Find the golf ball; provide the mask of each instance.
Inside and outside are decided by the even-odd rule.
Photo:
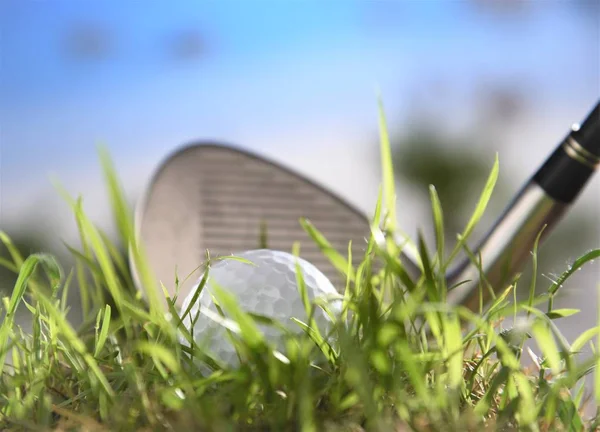
[[[294,317],[306,323],[307,315],[296,280],[296,262],[299,266],[310,302],[320,297],[329,303],[327,307],[335,317],[341,310],[341,301],[338,293],[328,278],[311,263],[286,252],[263,249],[232,254],[250,262],[244,262],[236,259],[226,258],[211,265],[208,274],[207,282],[196,301],[183,321],[189,331],[193,324],[194,338],[202,347],[204,342],[210,351],[228,364],[235,364],[237,360],[236,352],[227,335],[225,328],[200,310],[209,310],[215,314],[219,313],[213,302],[212,294],[215,286],[234,295],[243,310],[271,318],[295,332],[302,332],[301,327],[290,318]],[[331,323],[331,317],[316,305],[313,315],[316,323],[324,336]],[[271,326],[257,324],[267,339],[277,344],[281,331]],[[202,276],[186,298],[182,306],[182,311],[187,311],[202,278]]]

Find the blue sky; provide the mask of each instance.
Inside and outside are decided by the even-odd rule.
[[[540,53],[532,52],[534,45],[557,52],[568,46],[576,57],[579,49],[589,54],[590,47],[581,42],[599,34],[597,28],[591,34],[564,2],[544,2],[544,8],[532,6],[532,11],[502,18],[470,7],[468,1],[425,2],[407,1],[296,1],[284,2],[272,0],[249,1],[151,2],[40,2],[7,0],[0,5],[3,63],[2,89],[5,104],[36,102],[45,97],[55,97],[82,90],[91,96],[98,96],[104,90],[119,90],[143,79],[153,79],[177,67],[166,61],[166,39],[181,30],[198,28],[209,40],[207,63],[217,66],[221,72],[251,68],[263,64],[273,58],[298,51],[298,61],[311,61],[307,54],[332,45],[359,52],[392,45],[402,51],[409,48],[412,53],[425,52],[421,58],[453,53],[452,58],[442,58],[450,71],[470,57],[467,67],[492,68],[504,73],[537,63],[531,72],[560,70],[560,66]],[[62,38],[72,24],[99,23],[109,34],[115,50],[105,63],[83,65],[65,59],[62,55]],[[462,41],[470,52],[447,49],[459,45]],[[398,59],[388,58],[387,63],[398,63]],[[202,73],[201,65],[197,65],[197,73]],[[494,49],[487,54],[491,43]]]
[[[317,156],[323,147],[353,149],[368,142],[376,128],[375,85],[380,87],[392,122],[400,125],[412,107],[411,93],[420,89],[426,96],[429,83],[442,78],[448,85],[452,95],[443,100],[433,93],[427,100],[450,123],[459,124],[469,116],[469,99],[475,91],[473,85],[481,80],[513,82],[527,89],[541,107],[554,107],[578,118],[598,97],[599,56],[598,51],[599,25],[589,18],[599,8],[575,11],[564,2],[532,2],[519,13],[499,15],[466,1],[296,1],[78,2],[49,2],[6,0],[0,4],[0,134],[3,204],[17,196],[25,199],[36,190],[49,191],[48,172],[80,186],[99,181],[95,144],[104,141],[127,177],[145,178],[164,156],[187,141],[204,138],[223,139],[294,163],[302,151]],[[105,60],[81,63],[64,56],[63,37],[73,24],[91,23],[107,30],[113,47]],[[169,60],[168,40],[182,30],[198,29],[207,42],[206,57],[182,65]]]

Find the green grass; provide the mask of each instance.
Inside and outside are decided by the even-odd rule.
[[[107,154],[100,155],[122,244],[127,246],[145,289],[142,297],[137,293],[128,267],[128,258],[86,217],[81,200],[66,196],[80,230],[81,246],[69,247],[77,262],[66,274],[54,257],[42,253],[23,257],[5,234],[0,237],[11,258],[0,263],[19,274],[10,298],[3,299],[0,332],[0,422],[3,430],[209,430],[338,431],[593,430],[596,420],[581,415],[589,397],[582,380],[595,369],[600,357],[581,359],[578,353],[600,336],[598,328],[587,330],[570,345],[553,322],[578,311],[553,308],[553,301],[566,279],[587,262],[600,257],[599,249],[584,254],[540,296],[534,296],[536,280],[528,287],[510,286],[479,314],[444,303],[447,290],[443,276],[481,216],[491,195],[498,169],[497,159],[471,218],[450,256],[444,256],[443,211],[434,187],[430,188],[436,243],[433,254],[422,239],[405,245],[418,252],[424,276],[412,281],[399,259],[398,230],[396,225],[394,181],[384,115],[381,108],[381,149],[384,183],[374,214],[371,233],[360,266],[353,267],[350,251],[336,251],[308,220],[301,223],[348,283],[339,289],[343,299],[343,311],[338,324],[328,336],[309,319],[307,323],[297,321],[299,333],[285,333],[285,350],[278,350],[259,332],[257,323],[277,325],[266,318],[248,314],[226,290],[215,292],[241,361],[241,367],[228,367],[201,347],[180,323],[187,311],[177,311],[173,298],[165,297],[170,316],[161,307],[165,290],[154,282],[141,245],[135,243],[133,220]],[[84,323],[75,329],[68,320],[67,291],[76,283],[80,289]],[[529,317],[526,324],[510,329],[502,329],[503,319],[518,316]],[[15,314],[28,314],[33,330],[27,334],[15,324]],[[325,305],[308,302],[301,277],[298,284],[308,312]],[[515,290],[525,288],[532,294],[523,302],[513,300]],[[537,359],[524,344],[528,338],[543,356]],[[178,331],[188,343],[179,343]]]

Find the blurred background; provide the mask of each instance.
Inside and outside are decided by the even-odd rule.
[[[54,177],[74,195],[82,194],[86,211],[105,230],[114,233],[96,149],[97,143],[108,146],[132,205],[158,165],[171,152],[195,139],[218,139],[255,151],[309,176],[370,214],[373,210],[380,181],[376,89],[381,91],[392,137],[398,185],[398,213],[401,227],[413,237],[421,227],[432,241],[427,184],[436,184],[445,211],[449,243],[466,223],[498,152],[501,173],[495,196],[473,240],[483,234],[517,190],[565,136],[571,124],[582,120],[600,96],[600,0],[544,1],[308,1],[53,2],[1,0],[0,11],[0,224],[25,252],[49,250],[68,260],[63,242],[78,245],[74,218],[51,182]],[[543,289],[578,256],[600,244],[600,179],[595,178],[541,250],[539,287]],[[565,285],[559,307],[581,308],[583,314],[558,321],[569,340],[596,324],[599,263],[584,268]],[[3,293],[11,292],[10,276],[3,272]],[[75,307],[71,320],[81,319]]]

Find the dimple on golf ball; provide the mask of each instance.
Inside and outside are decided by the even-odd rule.
[[[298,287],[296,275],[296,262],[301,270],[309,301],[321,298],[327,301],[327,306],[333,315],[337,315],[341,310],[341,302],[338,293],[328,278],[311,263],[303,259],[282,251],[259,249],[232,254],[250,262],[245,262],[235,259],[227,258],[210,265],[207,281],[195,304],[191,307],[189,315],[184,318],[183,323],[190,331],[193,323],[194,338],[202,342],[208,334],[208,346],[211,352],[230,365],[236,362],[235,350],[228,338],[224,327],[200,312],[200,305],[218,315],[212,296],[215,285],[234,295],[242,310],[272,318],[293,331],[302,332],[301,327],[290,318],[294,317],[306,323],[307,315]],[[321,332],[326,332],[332,320],[320,307],[315,306],[313,317]],[[268,340],[274,341],[282,333],[278,329],[265,325],[257,325]],[[182,308],[184,312],[188,309],[202,277],[185,299]]]

